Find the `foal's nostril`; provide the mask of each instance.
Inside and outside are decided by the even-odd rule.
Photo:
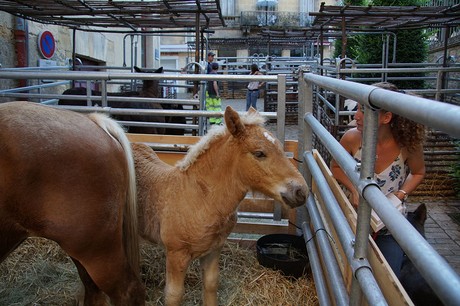
[[[306,188],[303,186],[297,186],[295,191],[296,199],[300,204],[300,202],[302,203],[306,201],[307,192],[307,188]]]
[[[284,200],[288,205],[292,207],[296,207],[301,205],[305,203],[308,192],[308,189],[306,185],[297,183],[298,182],[290,181],[288,191],[282,195]]]
[[[301,184],[303,183],[293,180],[292,180],[287,183],[287,187],[285,191],[281,193],[281,196],[284,202],[291,207],[297,207],[303,205],[306,201],[307,196],[309,192],[309,190],[306,184]]]
[[[306,193],[304,189],[303,188],[299,188],[296,193],[296,198],[300,200],[301,201],[305,201],[306,199]]]

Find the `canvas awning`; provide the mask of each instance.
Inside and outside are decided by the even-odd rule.
[[[315,17],[312,26],[316,28],[342,30],[378,30],[384,31],[393,30],[401,30],[448,27],[460,26],[460,4],[449,6],[350,6],[329,6],[322,3],[319,12],[310,12],[309,15]]]

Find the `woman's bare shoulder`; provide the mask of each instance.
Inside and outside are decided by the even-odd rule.
[[[356,129],[358,128],[353,128],[346,131],[340,140],[341,145],[351,154],[353,155],[361,146],[362,140],[362,136],[361,132]]]
[[[352,141],[352,142],[356,141],[361,142],[362,135],[360,131],[355,127],[356,128],[352,128],[346,131],[342,137],[341,140]]]

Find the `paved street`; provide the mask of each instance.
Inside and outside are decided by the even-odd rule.
[[[425,203],[428,211],[428,218],[425,224],[426,239],[440,255],[444,257],[449,264],[453,267],[456,272],[460,275],[460,225],[452,220],[449,214],[460,214],[460,200],[426,199],[419,199],[413,204]]]

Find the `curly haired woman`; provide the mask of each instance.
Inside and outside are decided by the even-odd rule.
[[[425,126],[385,110],[379,110],[375,165],[375,180],[385,195],[392,193],[402,202],[406,200],[408,195],[421,183],[425,175],[425,167],[423,151],[423,144],[425,137]],[[384,228],[375,235],[375,240],[397,277],[399,277],[403,258],[403,251],[389,232]],[[363,122],[363,108],[361,104],[355,115],[356,127],[349,130],[342,136],[340,143],[357,161],[361,161]],[[333,160],[331,164],[331,170],[336,180],[350,191],[350,199],[353,206],[358,207],[359,194],[338,164]],[[385,82],[380,82],[372,85],[388,90],[399,91],[395,85]]]

